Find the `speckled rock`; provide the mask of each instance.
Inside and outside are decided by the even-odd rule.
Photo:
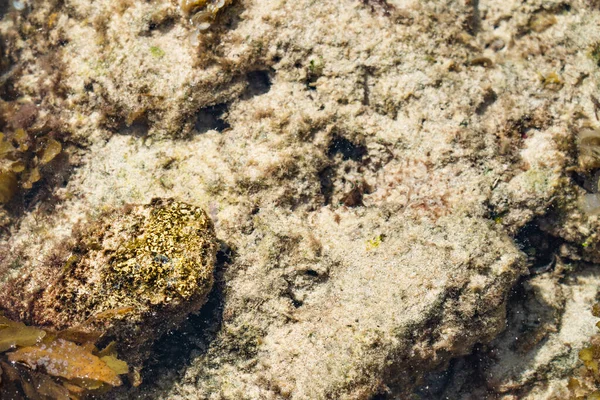
[[[131,353],[149,344],[167,330],[177,326],[189,313],[196,311],[204,304],[213,284],[213,272],[217,243],[212,222],[202,209],[171,199],[153,199],[150,204],[127,206],[102,212],[76,229],[73,237],[64,242],[41,264],[46,266],[34,274],[18,278],[8,284],[9,289],[2,297],[0,304],[11,314],[31,324],[53,329],[84,328],[100,329],[104,335],[119,338],[122,349]],[[20,299],[19,305],[14,303],[16,297]]]

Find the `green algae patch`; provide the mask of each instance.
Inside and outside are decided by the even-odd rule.
[[[77,231],[75,241],[60,250],[66,254],[54,256],[64,260],[59,268],[63,273],[52,287],[46,290],[34,308],[36,322],[66,329],[75,321],[82,323],[89,315],[96,315],[92,324],[103,324],[110,320],[141,321],[146,319],[145,313],[159,310],[166,314],[166,307],[175,308],[181,306],[183,311],[190,307],[196,309],[205,299],[212,286],[214,263],[217,245],[212,222],[203,209],[171,199],[155,199],[148,205],[129,205],[122,209],[109,210],[99,217],[96,222]],[[165,316],[164,324],[179,313]],[[110,310],[126,310],[120,314]],[[50,310],[59,310],[56,315]]]
[[[209,219],[201,209],[177,202],[169,202],[162,207],[158,207],[152,210],[144,226],[137,230],[130,240],[120,245],[105,274],[104,281],[105,288],[118,288],[117,292],[129,298],[133,293],[139,301],[145,301],[151,304],[169,303],[177,300],[184,301],[190,298],[196,293],[199,283],[209,282],[212,275],[212,268],[205,268],[203,254],[195,254],[191,250],[197,246],[201,248],[207,232],[211,232]]]
[[[367,251],[374,250],[378,248],[382,243],[384,241],[385,235],[381,234],[380,234],[367,241],[367,245],[366,247]]]
[[[150,51],[151,55],[157,58],[161,58],[165,56],[165,54],[164,50],[159,47],[155,46],[151,46],[150,49]]]

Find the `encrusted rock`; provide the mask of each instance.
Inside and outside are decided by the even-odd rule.
[[[70,328],[99,330],[106,336],[118,338],[125,353],[135,354],[137,350],[150,343],[168,329],[175,327],[191,312],[197,311],[205,302],[213,283],[213,270],[217,245],[212,222],[202,209],[170,199],[154,199],[150,204],[129,206],[104,212],[90,225],[80,227],[71,239],[65,243],[45,262],[47,271],[43,274],[21,277],[11,285],[10,291],[0,304],[12,313],[20,309],[19,317],[30,324],[64,330]],[[23,300],[18,304],[9,304],[16,299]]]

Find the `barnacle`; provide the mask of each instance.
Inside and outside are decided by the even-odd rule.
[[[232,2],[232,0],[182,0],[180,6],[183,12],[190,17],[190,21],[201,31],[208,29],[214,21],[219,12]]]
[[[122,385],[120,375],[128,373],[129,369],[127,363],[119,359],[112,343],[101,351],[96,348],[93,341],[84,340],[79,343],[63,338],[63,332],[53,332],[25,325],[0,315],[0,398],[21,398],[21,394],[32,399],[77,399],[90,390],[103,389]]]
[[[589,129],[589,128],[581,131],[578,136],[578,142],[579,154],[578,161],[580,169],[584,171],[589,171],[595,169],[600,168],[600,131],[596,129]]]

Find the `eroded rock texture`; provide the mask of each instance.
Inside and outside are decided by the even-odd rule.
[[[91,221],[103,209],[150,202],[154,197],[171,198],[207,209],[222,245],[216,268],[216,285],[203,312],[183,324],[176,342],[161,341],[146,372],[155,382],[113,395],[177,399],[216,398],[369,399],[376,395],[404,398],[412,394],[431,396],[419,388],[429,372],[447,366],[448,360],[471,353],[475,344],[488,344],[505,329],[507,300],[515,284],[536,262],[514,238],[534,221],[545,234],[557,236],[564,247],[544,250],[565,258],[582,257],[571,245],[591,235],[569,227],[585,216],[575,198],[590,171],[578,171],[576,138],[581,131],[596,127],[600,12],[594,1],[389,1],[236,0],[221,8],[208,29],[198,30],[176,1],[64,1],[27,2],[24,10],[7,10],[0,25],[6,53],[21,66],[2,84],[4,101],[33,101],[55,116],[76,167],[63,185],[50,186],[51,196],[41,196],[13,215],[1,241],[0,283],[44,270],[40,264],[73,234],[77,221]],[[569,283],[554,282],[561,275],[530,282],[528,306],[548,320],[529,342],[532,352],[559,323],[568,305]],[[535,378],[518,379],[503,369],[496,381],[483,384],[487,390],[516,393]],[[435,393],[478,394],[482,387],[468,387],[455,380]],[[177,348],[183,361],[169,369],[165,360],[169,348]],[[596,261],[595,242],[588,242],[586,261]],[[50,50],[53,62],[50,69],[38,55]],[[524,322],[511,316],[511,330]],[[561,286],[556,299],[545,293]],[[75,314],[88,312],[86,303]],[[160,289],[161,300],[171,295]]]

